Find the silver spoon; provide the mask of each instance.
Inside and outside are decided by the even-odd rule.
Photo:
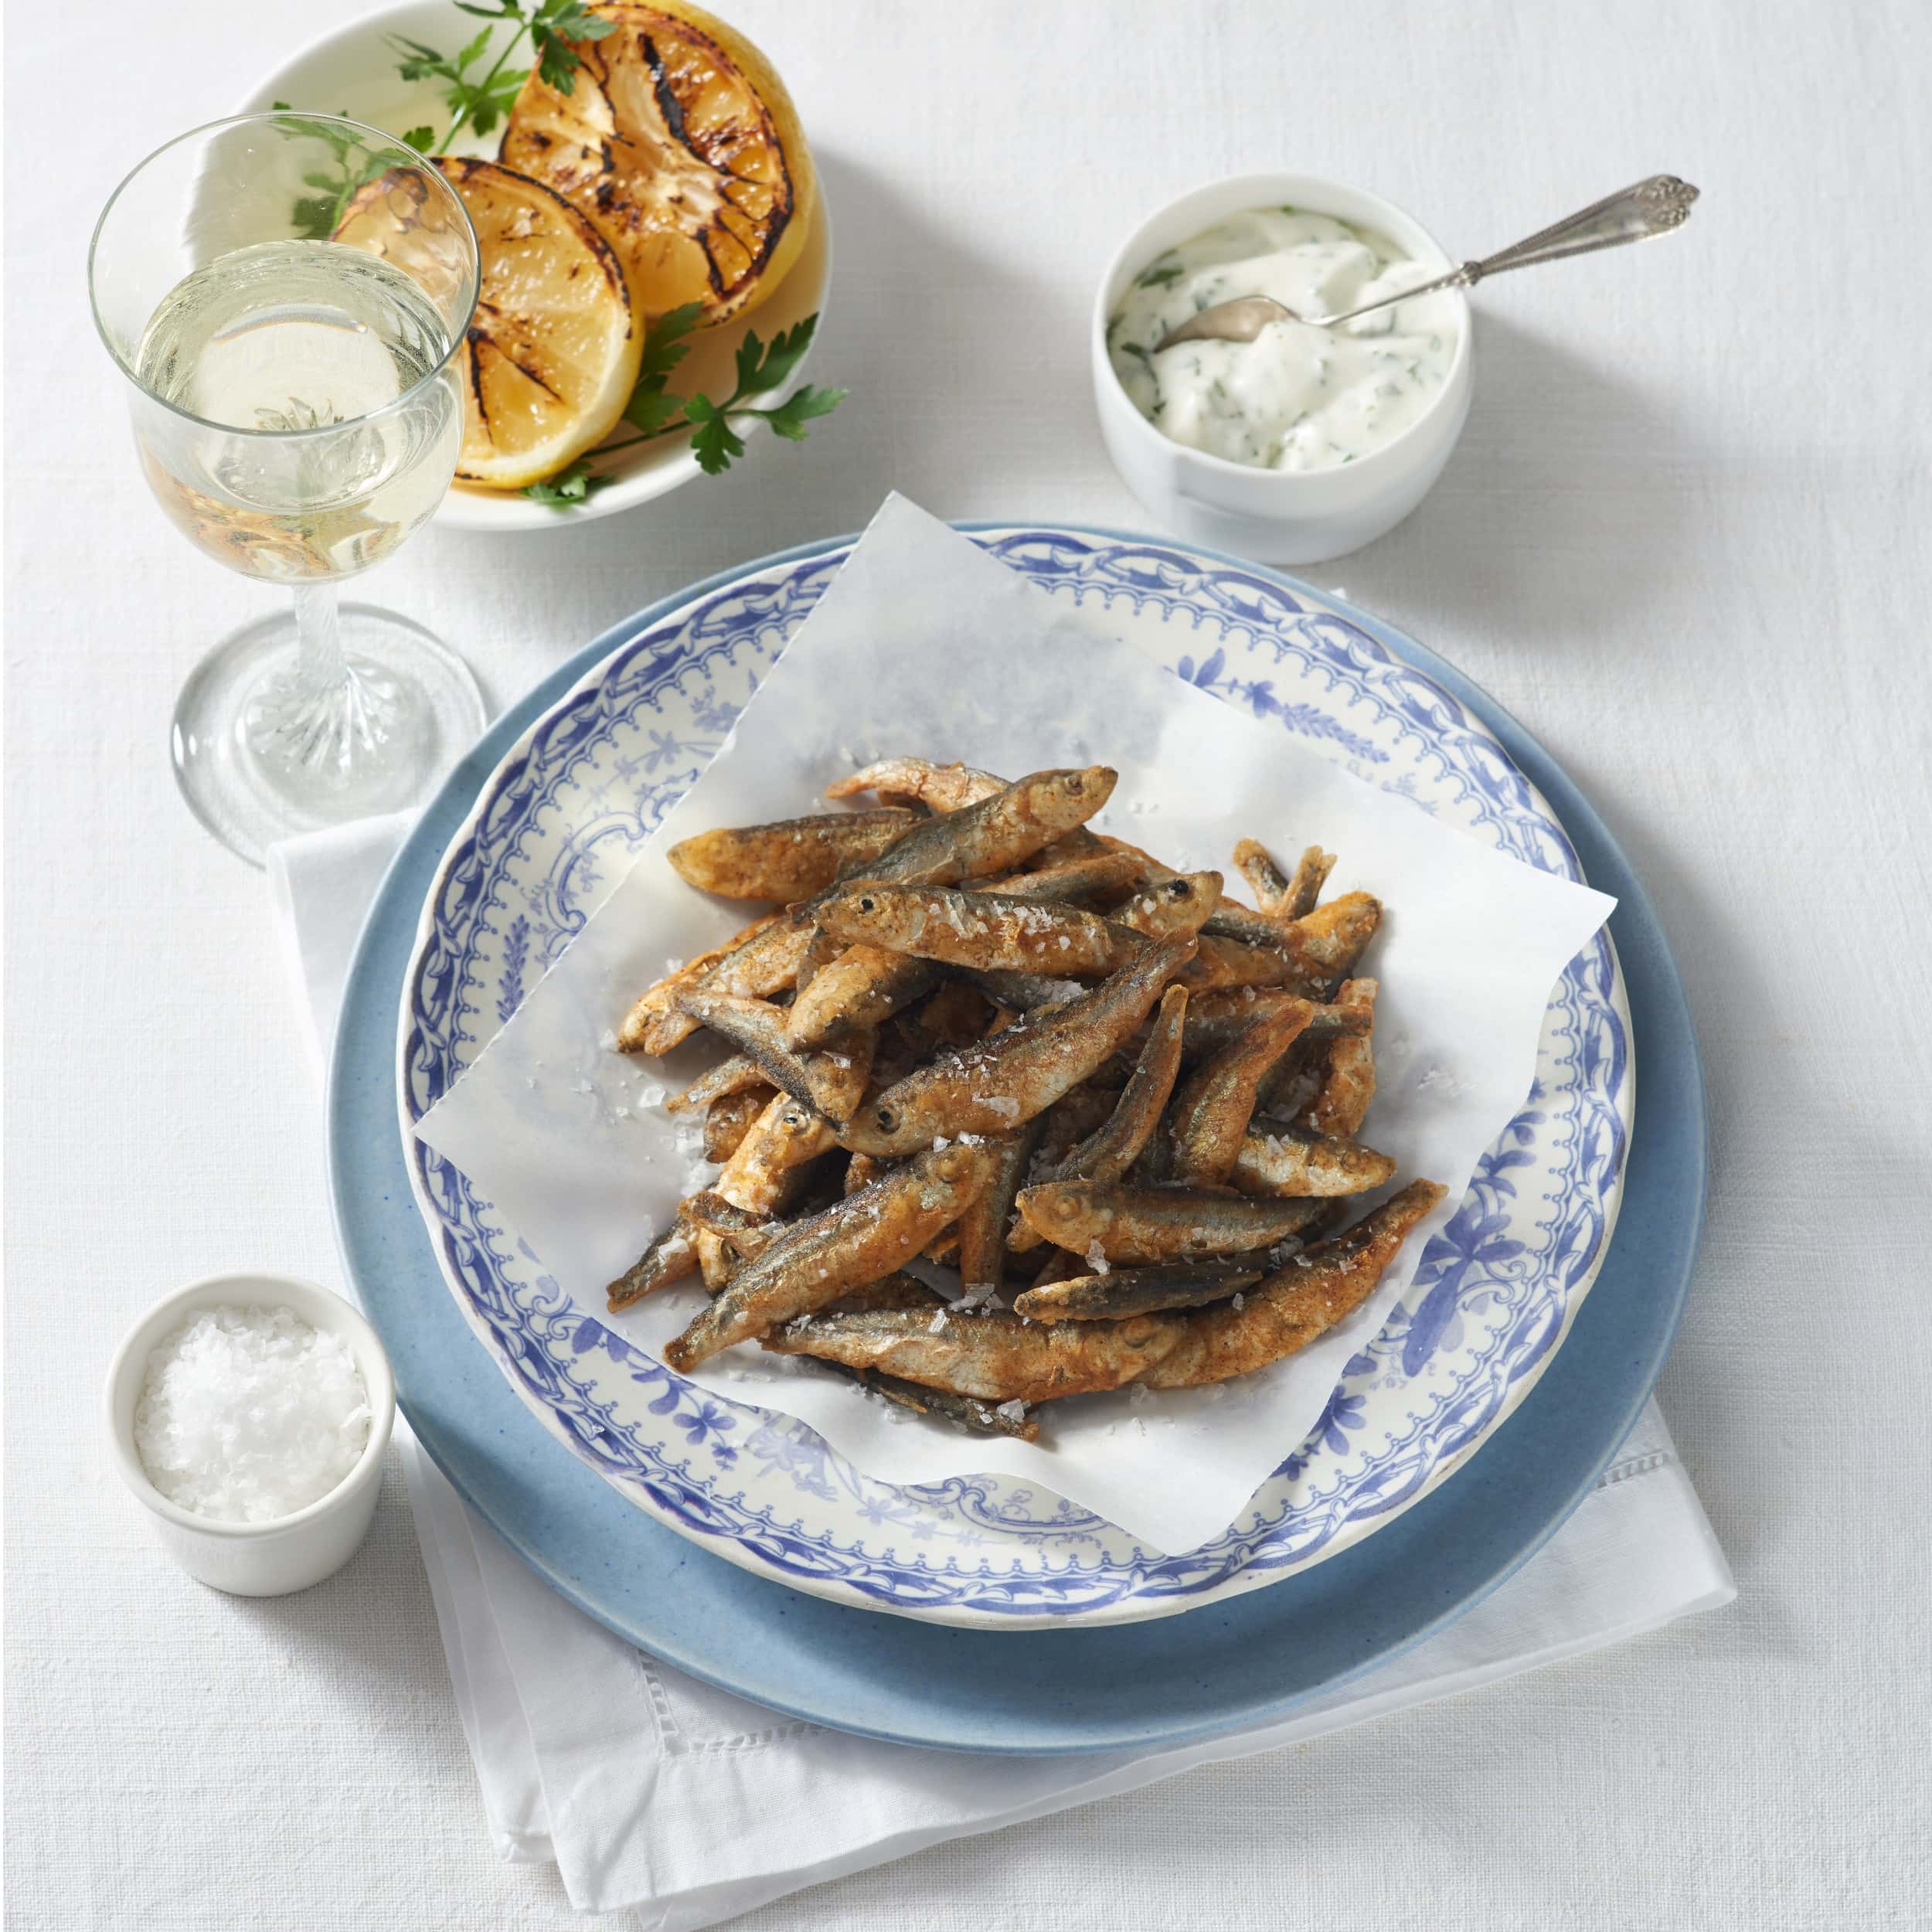
[[[1247,296],[1213,304],[1169,332],[1155,345],[1155,352],[1197,338],[1250,342],[1270,323],[1283,320],[1304,321],[1311,327],[1330,327],[1387,306],[1447,287],[1471,287],[1488,275],[1555,259],[1607,248],[1661,235],[1682,226],[1700,191],[1673,175],[1658,174],[1614,194],[1488,258],[1470,261],[1434,281],[1336,315],[1307,318],[1264,295]]]

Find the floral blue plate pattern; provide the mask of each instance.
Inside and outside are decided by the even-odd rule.
[[[527,1406],[580,1458],[655,1518],[742,1566],[828,1599],[936,1621],[1004,1629],[1131,1622],[1223,1600],[1335,1555],[1393,1519],[1467,1462],[1546,1368],[1600,1267],[1618,1206],[1634,1094],[1628,1013],[1614,947],[1600,934],[1558,982],[1545,1019],[1536,1083],[1382,1332],[1352,1359],[1325,1414],[1226,1532],[1196,1551],[1163,1556],[1060,1498],[992,1475],[903,1490],[864,1477],[804,1428],[688,1386],[561,1293],[457,1171],[412,1138],[410,1130],[485,1045],[599,904],[661,817],[699,774],[760,678],[842,561],[842,547],[753,571],[679,608],[616,648],[531,726],[486,781],[429,893],[403,992],[398,1092],[412,1186],[457,1304]],[[1048,529],[1000,529],[975,537],[1005,563],[1184,678],[1525,862],[1575,878],[1582,872],[1562,825],[1488,730],[1458,701],[1338,607],[1300,587],[1169,545]]]

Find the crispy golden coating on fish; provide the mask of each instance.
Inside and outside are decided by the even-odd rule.
[[[904,1154],[954,1134],[998,1134],[1037,1116],[1091,1073],[1132,1036],[1167,984],[1192,955],[1195,941],[1178,937],[1155,944],[1090,992],[1026,1019],[973,1046],[946,1054],[900,1080],[859,1110],[841,1136],[849,1149],[880,1155]]]
[[[1397,1165],[1393,1158],[1349,1138],[1323,1135],[1298,1126],[1263,1121],[1255,1124],[1243,1138],[1230,1180],[1244,1193],[1257,1196],[1339,1197],[1366,1192],[1383,1185],[1393,1176]]]
[[[1185,1317],[1185,1334],[1141,1377],[1148,1388],[1179,1388],[1222,1381],[1268,1365],[1300,1351],[1349,1314],[1370,1295],[1412,1228],[1433,1209],[1446,1191],[1435,1182],[1418,1179],[1335,1240],[1297,1255],[1244,1295],[1238,1309],[1230,1302]]]
[[[699,1257],[690,1233],[680,1217],[652,1240],[637,1262],[609,1285],[607,1292],[607,1306],[613,1312],[692,1274],[699,1267]]]
[[[1202,1063],[1173,1098],[1166,1173],[1176,1184],[1214,1188],[1226,1182],[1234,1168],[1263,1081],[1308,1028],[1317,1010],[1310,1002],[1298,1001],[1283,1005],[1267,1018],[1258,1020]]]
[[[1293,920],[1304,920],[1315,910],[1321,891],[1336,862],[1336,855],[1325,852],[1317,845],[1304,849],[1288,884],[1284,899],[1278,908],[1269,908]]]
[[[702,1144],[706,1159],[722,1164],[728,1161],[742,1143],[771,1097],[773,1089],[762,1083],[756,1087],[738,1089],[716,1096],[706,1108],[702,1129]]]
[[[845,886],[818,910],[820,926],[847,942],[975,970],[1042,972],[1061,977],[1103,975],[1117,971],[1147,947],[1140,934],[1073,907],[1001,893],[963,891],[935,887],[901,887],[862,882]]]
[[[831,885],[844,869],[874,859],[923,820],[923,815],[903,809],[880,808],[874,810],[817,815],[748,827],[714,829],[680,841],[668,849],[666,859],[687,883],[703,891],[730,898],[790,903]]]
[[[1213,913],[1221,889],[1222,874],[1208,871],[1194,873],[1172,873],[1149,884],[1110,916],[1117,923],[1154,939],[1199,933]]]
[[[1142,1317],[1114,1322],[1034,1323],[1004,1312],[954,1315],[941,1322],[920,1311],[816,1316],[787,1324],[764,1337],[764,1345],[775,1352],[804,1355],[889,1373],[920,1384],[992,1403],[1032,1403],[1117,1388],[1140,1377],[1180,1340],[1181,1317]]]
[[[812,975],[787,1012],[787,1031],[793,1045],[801,1047],[832,1045],[870,1030],[932,989],[938,980],[938,969],[929,961],[870,945],[848,946]]]
[[[752,1123],[717,1179],[714,1190],[734,1206],[756,1216],[770,1216],[781,1213],[796,1196],[808,1164],[836,1146],[836,1130],[821,1114],[787,1094],[777,1094]]]
[[[679,995],[680,1009],[732,1043],[762,1071],[772,1085],[817,1110],[836,1124],[843,1122],[857,1104],[869,1080],[872,1046],[870,1036],[848,1043],[845,1051],[801,1052],[792,1046],[783,1010],[764,1001],[698,990]]]
[[[1269,853],[1258,841],[1246,837],[1236,842],[1232,852],[1233,862],[1253,893],[1262,913],[1279,917],[1291,891],[1290,879],[1282,873]]]
[[[1212,1260],[1164,1264],[1143,1268],[1124,1268],[1073,1277],[1030,1289],[1015,1298],[1015,1313],[1036,1321],[1117,1320],[1135,1315],[1195,1308],[1226,1300],[1263,1278],[1270,1264],[1254,1260]]]
[[[1317,1134],[1347,1140],[1359,1131],[1376,1091],[1376,1072],[1372,1041],[1370,1031],[1379,982],[1366,978],[1347,981],[1338,993],[1335,1005],[1364,1015],[1366,1024],[1357,1036],[1335,1039],[1328,1049],[1327,1065],[1318,1091],[1302,1117],[1302,1123]]]
[[[1074,1181],[1042,1184],[1022,1189],[1016,1202],[1022,1216],[1043,1237],[1078,1256],[1101,1257],[1110,1264],[1140,1266],[1185,1259],[1242,1254],[1270,1246],[1305,1229],[1325,1205],[1320,1199],[1261,1199],[1216,1189],[1136,1187],[1119,1183]]]
[[[919,1155],[858,1192],[797,1224],[736,1274],[725,1291],[665,1351],[665,1360],[678,1372],[688,1372],[722,1349],[757,1337],[776,1325],[819,1308],[902,1267],[954,1220],[991,1179],[997,1155],[988,1146],[954,1145]]]
[[[1009,781],[959,763],[943,765],[910,756],[876,762],[826,787],[824,796],[838,801],[869,791],[884,798],[903,798],[914,800],[938,812],[953,812],[991,797]]]
[[[997,1292],[1003,1287],[1010,1229],[1016,1196],[1028,1173],[1044,1124],[1037,1118],[988,1143],[996,1155],[988,1185],[962,1213],[956,1226],[957,1243],[957,1262],[964,1287],[978,1299]]]
[[[665,1053],[702,1027],[730,1050],[667,1108],[702,1117],[705,1149],[723,1168],[610,1291],[614,1308],[698,1272],[715,1298],[665,1355],[683,1372],[744,1341],[818,1359],[888,1399],[953,1425],[1033,1439],[1032,1403],[1124,1386],[1183,1388],[1244,1373],[1294,1352],[1359,1305],[1442,1190],[1417,1182],[1341,1235],[1351,1199],[1393,1178],[1396,1161],[1355,1139],[1373,1092],[1375,982],[1357,971],[1383,917],[1379,900],[1359,890],[1321,903],[1335,857],[1311,845],[1288,873],[1257,840],[1240,840],[1233,857],[1259,909],[1227,896],[1219,871],[1184,871],[1090,825],[1117,782],[1107,766],[1036,771],[1019,779],[907,755],[872,764],[827,787],[835,801],[872,793],[876,807],[696,835],[672,849],[673,868],[699,889],[782,906],[646,990],[619,1029],[624,1051]],[[958,1268],[964,1293],[956,1304],[902,1270],[910,1261]]]

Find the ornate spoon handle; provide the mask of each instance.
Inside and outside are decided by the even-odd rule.
[[[1683,224],[1699,190],[1673,175],[1658,174],[1615,193],[1487,258],[1465,262],[1454,270],[1419,287],[1336,315],[1319,318],[1317,325],[1330,326],[1400,301],[1446,287],[1471,287],[1489,275],[1563,257],[1612,247],[1666,233]]]
[[[1683,224],[1699,191],[1674,175],[1657,175],[1614,194],[1487,258],[1464,264],[1451,280],[1463,286],[1471,286],[1488,275],[1566,257],[1621,245],[1668,233]]]

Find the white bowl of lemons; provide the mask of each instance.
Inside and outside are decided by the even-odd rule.
[[[263,81],[239,110],[304,109],[372,124],[440,155],[477,229],[483,258],[483,291],[464,350],[465,437],[456,480],[434,519],[444,526],[492,532],[549,529],[637,507],[731,461],[760,430],[798,440],[840,393],[808,386],[804,371],[830,280],[829,219],[796,111],[770,63],[740,33],[685,0],[613,0],[591,6],[548,0],[536,35],[526,25],[543,0],[486,22],[444,0],[405,0],[319,38]],[[320,182],[312,217],[318,236],[371,242],[356,230],[379,216],[346,179],[337,192]]]

